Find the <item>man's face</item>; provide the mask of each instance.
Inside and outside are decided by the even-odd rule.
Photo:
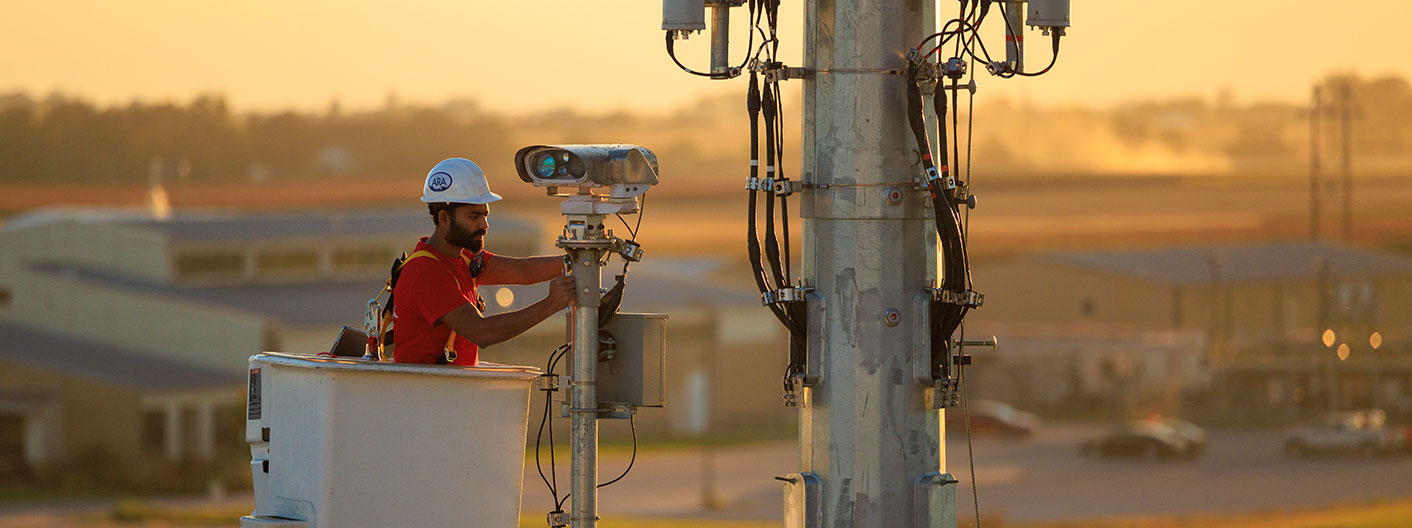
[[[473,253],[480,252],[483,248],[485,235],[488,229],[488,220],[489,210],[487,205],[481,204],[471,204],[455,208],[455,213],[451,216],[445,240],[456,246],[461,247]]]

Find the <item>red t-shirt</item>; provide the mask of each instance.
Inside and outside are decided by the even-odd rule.
[[[458,256],[445,255],[428,245],[424,236],[413,251],[429,251],[435,258],[421,258],[409,259],[402,269],[393,293],[394,305],[393,322],[395,345],[394,362],[434,364],[442,354],[452,330],[437,320],[464,303],[475,303],[477,298],[477,284],[464,260]],[[454,344],[457,358],[452,364],[463,365],[475,365],[478,359],[478,346],[463,336],[457,335]],[[492,265],[494,254],[482,250],[482,266]],[[475,256],[462,248],[461,253],[470,257]]]

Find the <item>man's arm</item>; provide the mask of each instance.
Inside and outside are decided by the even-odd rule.
[[[486,317],[476,308],[474,303],[465,303],[442,316],[438,321],[468,340],[483,348],[506,341],[519,335],[545,319],[573,303],[574,297],[574,276],[561,274],[553,279],[550,285],[548,295],[542,300],[522,309]]]
[[[563,255],[554,255],[530,257],[509,257],[496,254],[477,279],[482,284],[503,284],[524,285],[535,284],[549,280],[562,274],[564,259]]]

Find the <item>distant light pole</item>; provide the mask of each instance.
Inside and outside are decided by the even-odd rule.
[[[1321,87],[1316,85],[1313,89],[1312,104],[1309,113],[1310,123],[1310,239],[1318,239],[1320,235],[1320,207],[1321,199],[1320,176],[1320,114],[1322,110]]]
[[[1352,186],[1351,131],[1352,109],[1351,80],[1345,80],[1339,85],[1340,93],[1340,102],[1339,106],[1341,123],[1343,190],[1343,234],[1345,242],[1350,242],[1352,238]]]

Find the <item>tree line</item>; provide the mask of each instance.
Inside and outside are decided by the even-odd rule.
[[[357,180],[421,174],[436,161],[452,155],[471,157],[489,170],[512,171],[509,160],[515,149],[529,143],[584,142],[631,142],[652,148],[673,180],[738,188],[748,150],[748,125],[741,98],[733,95],[704,99],[667,115],[587,114],[560,108],[530,115],[509,115],[486,111],[466,100],[435,106],[388,105],[375,111],[343,112],[335,105],[323,112],[235,113],[221,95],[202,95],[185,104],[137,102],[107,107],[59,94],[42,98],[18,94],[0,95],[0,183],[144,183],[152,180],[205,182],[331,180]],[[1131,102],[1104,108],[1038,108],[999,99],[978,99],[973,142],[976,168],[1006,175],[1113,172],[1143,173],[1302,172],[1310,153],[1310,102],[1234,102],[1231,96],[1208,100],[1197,98]],[[1342,140],[1334,94],[1348,85],[1353,117],[1352,148],[1361,171],[1406,172],[1412,165],[1412,87],[1405,78],[1338,75],[1319,80],[1325,95],[1320,142],[1326,165],[1334,162]],[[800,153],[798,126],[785,127],[787,153]],[[786,120],[799,116],[798,91],[786,97]]]

